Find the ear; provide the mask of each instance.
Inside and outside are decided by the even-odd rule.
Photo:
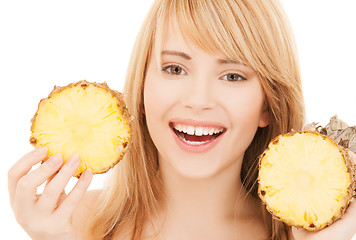
[[[269,125],[270,123],[270,113],[267,102],[265,100],[262,110],[258,126],[262,128],[263,128]]]

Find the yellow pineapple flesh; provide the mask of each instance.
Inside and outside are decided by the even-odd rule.
[[[40,101],[38,109],[32,121],[30,142],[37,148],[44,146],[48,146],[48,157],[58,153],[62,155],[64,163],[74,154],[78,154],[80,158],[81,163],[74,176],[79,177],[86,169],[90,168],[93,173],[103,173],[107,171],[122,159],[129,145],[131,133],[129,119],[129,115],[121,93],[112,90],[104,83],[93,83],[85,81],[81,81],[67,85],[66,87],[57,87],[50,93],[49,97]]]
[[[259,186],[258,193],[260,197],[265,204],[268,211],[276,218],[292,226],[305,228],[306,230],[313,231],[319,230],[331,224],[342,216],[348,205],[354,193],[354,181],[353,166],[346,150],[338,145],[331,139],[316,132],[293,132],[279,136],[271,141],[267,149],[260,157],[259,174],[258,178]]]

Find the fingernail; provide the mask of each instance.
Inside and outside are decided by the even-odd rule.
[[[44,146],[44,147],[37,148],[34,152],[34,155],[37,157],[39,157],[47,155],[48,148],[46,147],[48,146]]]
[[[79,156],[78,154],[74,154],[67,162],[66,165],[68,165],[70,167],[75,167],[79,165]]]
[[[60,154],[57,154],[49,158],[46,162],[47,165],[54,168],[54,167],[58,167],[61,163],[62,165],[62,159]]]

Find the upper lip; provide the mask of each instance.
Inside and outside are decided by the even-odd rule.
[[[195,127],[201,127],[218,128],[222,128],[226,129],[226,127],[222,124],[217,122],[211,121],[199,121],[191,119],[174,119],[170,121],[170,125],[173,124],[178,124],[187,125]]]

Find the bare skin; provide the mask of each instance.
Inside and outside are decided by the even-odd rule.
[[[235,219],[233,216],[228,217],[218,213],[218,210],[211,210],[207,212],[202,209],[205,207],[199,208],[194,201],[189,204],[181,204],[188,208],[178,210],[178,208],[169,210],[166,214],[160,215],[160,218],[155,220],[154,227],[148,223],[145,230],[143,240],[152,240],[156,239],[163,240],[170,239],[174,240],[183,239],[205,239],[209,240],[218,239],[226,240],[241,239],[267,239],[266,225],[262,219],[261,213],[254,203],[247,204],[246,208],[250,209],[243,214],[239,214]]]
[[[187,208],[183,211],[171,211],[167,214],[160,214],[158,218],[154,220],[154,227],[149,223],[146,224],[142,240],[163,240],[168,239],[172,240],[179,239],[220,239],[224,240],[243,239],[251,239],[262,240],[267,239],[266,224],[261,213],[261,209],[257,208],[258,204],[258,200],[256,199],[249,198],[249,202],[245,207],[249,211],[246,211],[235,219],[223,218],[220,219],[206,216],[218,211],[216,210],[210,213],[202,212],[200,216],[197,215],[202,209],[197,210],[193,202],[190,207],[195,213],[191,213]],[[74,227],[84,233],[85,221],[89,214],[90,210],[101,191],[97,190],[87,192],[83,199],[82,204],[79,205],[75,211],[73,221]],[[125,239],[122,235],[114,237],[116,239]],[[86,238],[83,234],[83,239],[87,239]]]
[[[63,162],[62,158],[58,155],[49,158],[46,162],[36,169],[30,172],[31,168],[38,163],[46,159],[47,149],[42,147],[27,154],[18,161],[8,172],[8,186],[11,206],[14,212],[16,218],[19,223],[33,240],[55,239],[68,240],[81,239],[81,234],[80,230],[74,227],[72,223],[74,211],[81,201],[92,179],[92,175],[89,170],[83,174],[74,188],[67,196],[64,192],[64,188],[78,167],[80,162],[78,156],[74,156],[62,167]],[[36,187],[47,181],[47,185],[41,195],[37,195]]]
[[[172,240],[179,239],[213,239],[231,240],[234,239],[267,239],[267,225],[262,215],[263,209],[258,199],[255,199],[246,193],[243,188],[236,187],[241,183],[236,173],[240,164],[236,164],[225,170],[225,173],[211,178],[202,180],[192,179],[186,179],[178,174],[170,173],[169,177],[162,173],[162,177],[165,184],[165,188],[167,203],[167,208],[160,213],[157,219],[153,219],[153,226],[147,223],[144,235],[144,240],[151,240],[156,239],[163,240],[168,239]]]

